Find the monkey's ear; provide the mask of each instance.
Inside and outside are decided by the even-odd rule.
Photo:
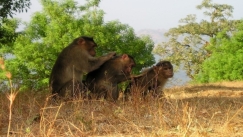
[[[79,38],[78,41],[79,46],[80,45],[85,44],[85,40],[83,38]]]
[[[127,54],[123,54],[122,57],[123,60],[128,58],[128,55]]]
[[[153,68],[154,72],[158,72],[159,68],[158,66],[153,66]]]

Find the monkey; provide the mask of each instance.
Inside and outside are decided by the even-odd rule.
[[[132,77],[132,81],[130,82],[124,92],[125,98],[127,101],[129,94],[131,94],[131,89],[138,88],[139,90],[139,91],[143,97],[147,95],[150,92],[148,91],[152,91],[153,96],[158,97],[164,96],[162,90],[168,79],[173,77],[174,73],[173,72],[173,68],[172,64],[168,61],[160,61],[154,66],[148,69],[143,71],[140,75],[134,76]]]
[[[82,82],[83,74],[88,73],[98,68],[105,62],[117,54],[114,52],[112,52],[106,55],[99,57],[95,57],[96,53],[95,49],[97,45],[93,39],[92,37],[82,36],[79,37],[74,39],[68,46],[64,48],[58,56],[52,69],[50,76],[49,83],[50,89],[53,95],[56,94],[60,97],[64,97],[68,96],[73,97],[76,93],[72,90],[77,89],[81,90],[83,85]]]
[[[122,54],[122,55],[114,57],[103,64],[100,68],[89,73],[88,74],[86,78],[86,83],[88,88],[91,92],[93,94],[98,98],[104,97],[104,99],[114,101],[118,100],[119,94],[118,87],[118,83],[120,83],[126,81],[130,79],[132,69],[135,65],[135,61],[133,57],[127,54]]]

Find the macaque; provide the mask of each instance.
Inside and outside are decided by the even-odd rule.
[[[94,38],[83,36],[82,36],[73,40],[72,44],[71,42],[67,47],[65,47],[59,55],[52,69],[49,82],[50,88],[52,92],[52,94],[56,94],[60,97],[72,97],[78,94],[79,94],[80,90],[82,90],[83,86],[82,82],[83,74],[88,73],[98,68],[105,62],[110,59],[114,57],[116,53],[112,52],[104,56],[99,57],[95,57],[96,53],[94,48],[98,46],[97,45],[93,39]]]
[[[118,87],[118,83],[125,81],[129,79],[130,79],[132,69],[135,65],[135,62],[132,56],[126,54],[122,54],[124,55],[117,56],[109,60],[103,64],[100,68],[89,73],[88,74],[86,80],[87,85],[92,94],[96,95],[97,99],[102,97],[108,100],[115,101],[118,99],[119,95]]]
[[[133,90],[136,88],[139,90],[142,96],[146,96],[151,90],[154,96],[159,97],[163,96],[163,94],[162,90],[168,79],[173,77],[173,68],[172,64],[168,61],[161,61],[154,66],[142,72],[142,74],[133,77],[132,80],[124,92],[126,100],[128,96],[132,91]]]

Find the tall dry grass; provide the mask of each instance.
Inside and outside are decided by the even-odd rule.
[[[81,99],[67,102],[52,102],[50,94],[46,91],[34,92],[32,91],[20,92],[16,97],[12,107],[12,125],[9,134],[13,136],[71,136],[138,136],[164,136],[173,137],[218,136],[243,136],[243,88],[241,81],[233,82],[217,83],[208,85],[198,85],[165,89],[166,98],[156,99],[151,96],[147,96],[146,99],[142,99],[138,94],[134,94],[132,101],[124,101],[121,99],[115,103],[103,100],[85,100]],[[0,94],[0,135],[7,135],[9,118],[9,102],[4,93]]]
[[[1,56],[0,59],[0,67],[5,74],[6,78],[8,79],[8,83],[10,88],[10,92],[8,92],[7,91],[6,96],[9,101],[9,115],[8,124],[7,133],[7,137],[9,137],[10,133],[9,135],[10,132],[12,119],[12,110],[13,102],[15,99],[18,93],[18,91],[14,91],[12,82],[11,77],[12,79],[12,74],[8,71],[5,69],[4,59]]]

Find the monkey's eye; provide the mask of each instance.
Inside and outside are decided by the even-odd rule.
[[[162,69],[167,70],[171,68],[165,67]]]
[[[163,68],[164,70],[173,69],[173,67],[169,66],[164,66]]]

